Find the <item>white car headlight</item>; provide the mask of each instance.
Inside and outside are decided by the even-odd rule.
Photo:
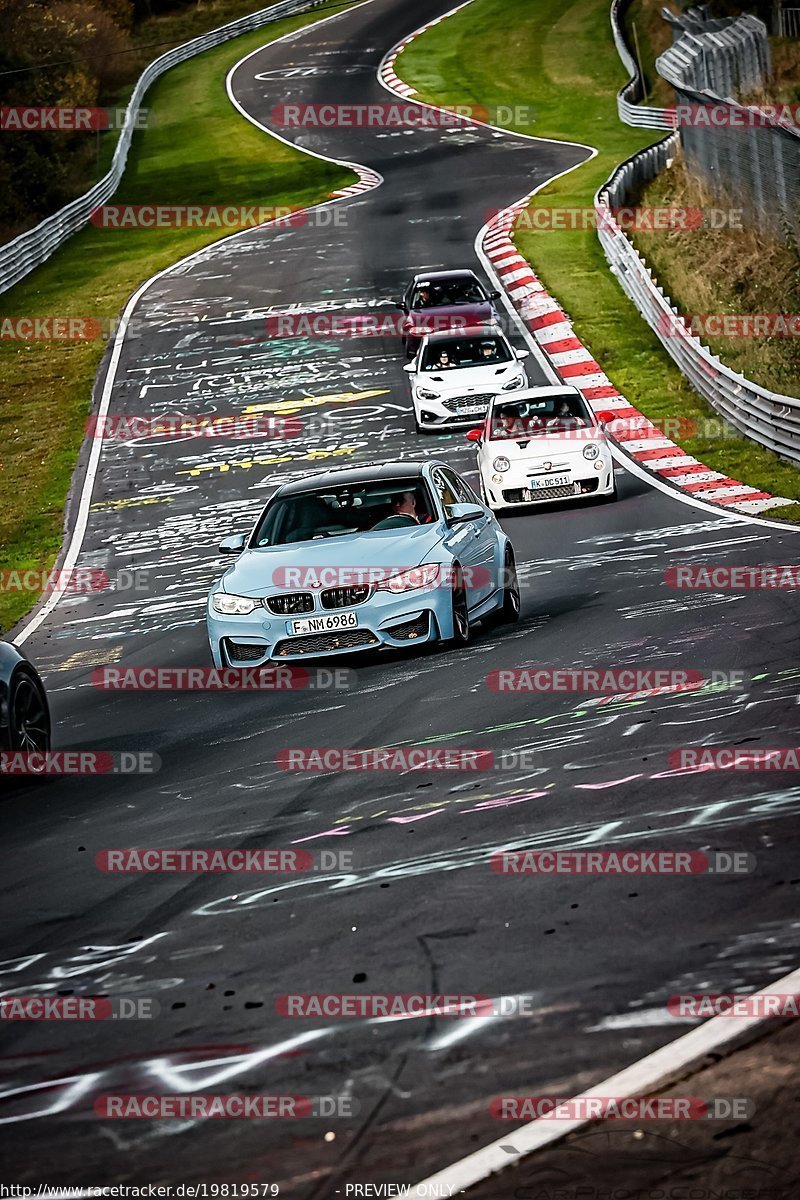
[[[416,395],[418,399],[433,400],[437,400],[439,397],[437,393],[419,386],[416,391]]]
[[[493,464],[493,469],[501,473],[508,471],[510,467],[510,463],[507,457],[500,456],[494,459]]]
[[[435,583],[439,575],[439,564],[427,564],[422,566],[408,570],[380,581],[374,585],[377,591],[386,591],[396,594],[431,586]]]
[[[215,592],[212,599],[212,606],[215,611],[227,615],[246,615],[253,612],[260,604],[261,600],[220,592]]]
[[[522,375],[518,375],[508,382],[504,384],[501,390],[504,391],[508,391],[517,389],[526,385],[526,378]]]
[[[588,460],[593,461],[598,457],[600,452],[598,446],[593,443],[589,443],[583,449],[583,456]]]

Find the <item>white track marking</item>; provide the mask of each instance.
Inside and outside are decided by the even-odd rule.
[[[651,1095],[699,1065],[708,1054],[719,1050],[748,1032],[775,1018],[717,1016],[707,1021],[576,1097],[637,1097]],[[580,1119],[552,1120],[544,1118],[532,1121],[413,1186],[409,1196],[455,1195],[517,1162],[533,1152],[562,1139],[570,1133],[594,1122]],[[800,968],[769,985],[756,994],[793,994],[800,991]],[[434,1189],[434,1184],[442,1188],[438,1194]]]

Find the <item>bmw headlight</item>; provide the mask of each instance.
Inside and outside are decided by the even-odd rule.
[[[583,455],[587,460],[594,461],[599,455],[599,449],[597,445],[593,443],[590,443],[583,448]]]
[[[514,390],[525,386],[526,380],[524,376],[520,375],[510,381],[504,384],[501,390],[506,391]]]
[[[500,456],[494,459],[493,464],[493,469],[498,472],[502,473],[508,471],[510,467],[510,463],[507,457]]]
[[[417,398],[427,400],[436,400],[439,398],[437,393],[421,387],[419,387],[416,392]]]
[[[246,615],[252,613],[260,604],[260,600],[240,596],[223,592],[215,592],[212,598],[212,606],[215,611],[225,615]]]

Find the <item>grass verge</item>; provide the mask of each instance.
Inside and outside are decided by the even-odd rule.
[[[303,205],[324,200],[331,191],[356,181],[352,171],[307,156],[262,133],[239,115],[227,97],[223,83],[230,67],[251,50],[346,6],[338,0],[298,17],[292,17],[236,39],[172,69],[146,95],[152,126],[135,136],[126,174],[112,203]],[[89,410],[92,383],[104,349],[102,341],[1,341],[0,374],[5,384],[0,400],[0,439],[4,448],[0,465],[0,569],[46,571],[52,566],[61,544],[64,505]],[[185,255],[230,233],[208,229],[106,230],[89,226],[73,237],[39,269],[0,298],[0,319],[19,316],[115,318],[129,295],[147,278]],[[37,597],[30,592],[0,590],[0,629],[8,629],[25,614]]]
[[[583,210],[591,207],[595,192],[618,163],[655,139],[655,134],[621,125],[616,112],[616,93],[626,78],[611,36],[607,0],[494,0],[474,0],[473,4],[412,42],[394,66],[399,76],[433,104],[531,105],[536,113],[536,125],[518,131],[597,146],[598,156],[542,190],[531,205]],[[621,392],[651,420],[680,417],[702,422],[711,412],[686,381],[610,273],[594,229],[536,230],[517,233],[515,240],[549,291],[558,298],[582,339]],[[800,471],[744,438],[707,436],[681,439],[684,449],[711,467],[763,491],[794,500],[800,497]],[[785,511],[800,521],[800,506]],[[646,254],[644,234],[639,244]]]

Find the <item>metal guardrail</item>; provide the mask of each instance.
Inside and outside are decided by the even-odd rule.
[[[71,236],[88,222],[93,211],[113,195],[122,178],[133,136],[137,115],[144,95],[151,84],[173,66],[243,33],[254,30],[281,18],[317,7],[324,0],[281,0],[281,2],[248,15],[191,40],[167,52],[149,64],[138,79],[126,110],[124,125],[115,149],[111,169],[94,187],[13,240],[0,247],[0,293],[7,290],[44,262]]]
[[[644,83],[638,66],[626,43],[623,30],[622,19],[629,0],[612,0],[610,14],[612,33],[618,54],[625,68],[631,77],[617,95],[618,114],[621,121],[630,126],[660,130],[675,128],[674,110],[642,105],[638,103],[644,98]]]
[[[647,263],[614,218],[612,212],[628,203],[628,197],[669,165],[678,147],[678,133],[673,134],[655,145],[640,152],[619,166],[595,196],[599,238],[612,272],[673,360],[695,389],[716,411],[745,436],[795,463],[800,465],[800,399],[773,392],[752,382],[727,366],[685,327],[675,306],[659,285]]]

